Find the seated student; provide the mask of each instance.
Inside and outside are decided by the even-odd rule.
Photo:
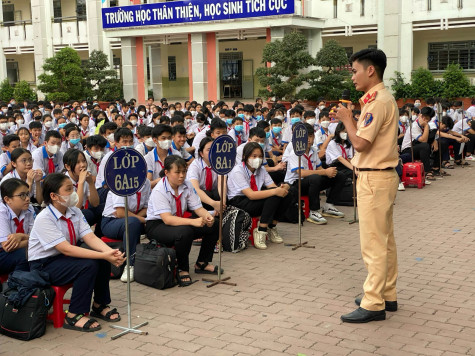
[[[471,161],[475,160],[475,158],[473,155],[475,152],[475,115],[474,115],[469,123],[470,126],[465,135],[469,140],[469,141],[466,146],[466,155],[465,160],[467,161]],[[470,108],[474,108],[474,112],[475,110],[475,104]],[[475,103],[475,98],[471,101]]]
[[[319,121],[317,121],[316,116],[314,111],[308,110],[309,111],[305,111],[303,116],[306,123],[309,123],[313,128],[314,126],[314,131],[316,131],[320,128]]]
[[[112,309],[108,306],[111,301],[109,288],[110,272],[110,262],[119,267],[125,259],[121,251],[112,249],[99,239],[91,230],[80,210],[75,207],[78,197],[71,181],[67,176],[59,173],[54,173],[47,176],[43,184],[43,200],[47,207],[36,217],[30,236],[28,244],[28,258],[31,270],[38,270],[49,274],[51,284],[58,285],[73,284],[71,299],[68,312],[65,318],[64,328],[68,329],[91,332],[101,328],[95,319],[83,315],[90,311],[90,316],[112,322],[120,321],[120,316],[116,309]],[[90,309],[93,292],[94,300],[91,313]],[[85,244],[90,248],[81,248],[81,244]]]
[[[61,142],[61,136],[59,132],[55,131],[48,131],[45,137],[45,141],[43,146],[39,149],[35,150],[32,154],[33,160],[33,169],[41,169],[43,172],[43,176],[56,172],[61,172],[64,168],[62,160],[63,156],[59,149]]]
[[[20,147],[26,149],[31,152],[32,152],[38,148],[31,142],[31,137],[29,129],[25,127],[22,127],[18,129],[17,134],[19,136],[20,140]]]
[[[105,202],[109,188],[107,186],[105,180],[105,166],[110,156],[112,155],[113,151],[109,151],[102,159],[99,167],[98,172],[96,177],[95,186],[99,195],[100,205],[103,205]],[[120,128],[114,133],[115,149],[120,149],[124,147],[131,147],[133,144],[133,133],[127,128]]]
[[[107,144],[107,140],[100,135],[93,135],[86,138],[86,147],[85,151],[84,151],[88,166],[88,171],[91,172],[92,178],[95,184],[97,174],[101,161],[105,154],[104,150]]]
[[[316,131],[315,136],[314,145],[317,149],[319,158],[321,160],[323,169],[327,167],[326,160],[326,150],[330,142],[334,135],[329,133],[328,128],[330,124],[330,119],[328,115],[328,111],[322,110],[319,115],[320,119],[320,128]]]
[[[232,128],[229,130],[228,135],[235,141],[237,146],[239,146],[243,143],[246,143],[248,139],[248,134],[246,135],[244,131],[243,119],[239,116],[232,119]]]
[[[66,126],[65,129],[65,136],[66,140],[62,142],[60,150],[60,152],[64,155],[67,150],[72,149],[76,149],[82,151],[83,151],[83,147],[80,141],[81,141],[80,131],[78,127],[74,124],[67,124],[72,126]]]
[[[109,122],[106,113],[100,110],[95,110],[97,111],[93,111],[92,118],[90,118],[90,127],[92,128],[93,125],[97,126],[96,127],[94,133],[94,134],[98,134],[101,127],[103,125]]]
[[[26,249],[28,245],[29,234],[32,228],[35,216],[34,210],[30,204],[29,188],[27,183],[17,178],[11,178],[1,184],[0,189],[2,200],[0,204],[0,274],[6,274],[15,271],[29,271],[29,265],[26,256]]]
[[[192,282],[189,272],[189,254],[194,239],[203,238],[195,267],[195,273],[218,274],[218,267],[208,264],[212,261],[214,248],[219,234],[217,220],[205,210],[192,184],[186,178],[187,163],[184,159],[173,154],[165,159],[163,171],[159,174],[162,178],[152,191],[148,205],[147,215],[146,232],[148,238],[168,246],[174,246],[176,251],[178,268],[177,279],[180,286],[190,286]],[[183,218],[183,213],[188,210],[193,211],[195,218]]]
[[[165,115],[162,115],[159,120],[159,124],[163,124],[170,125],[171,121],[169,117]]]
[[[156,146],[152,151],[148,152],[145,158],[147,165],[147,177],[151,183],[151,187],[154,188],[155,186],[161,179],[160,174],[164,166],[164,161],[167,156],[171,155],[172,135],[172,129],[169,125],[159,124],[152,129],[152,138]]]
[[[251,217],[260,217],[259,226],[253,232],[254,242],[254,246],[259,249],[267,249],[266,239],[267,235],[272,243],[282,243],[283,241],[276,228],[276,226],[286,212],[282,207],[288,207],[291,203],[291,197],[288,193],[290,186],[285,183],[277,187],[270,176],[262,165],[264,154],[260,145],[255,142],[248,142],[244,148],[243,152],[242,163],[234,167],[228,177],[228,205],[237,207],[249,213]]]
[[[145,125],[145,126],[149,124],[148,119],[146,115],[146,109],[144,105],[139,105],[137,109],[138,117],[137,115],[138,122],[138,126]]]
[[[122,127],[122,126],[125,122],[126,121],[124,116],[120,114],[117,114],[112,121],[114,123],[118,126],[116,127]]]
[[[4,176],[13,170],[11,162],[11,153],[16,148],[20,147],[20,138],[15,134],[8,134],[3,139],[3,152],[0,156],[0,177]]]
[[[152,127],[143,125],[140,125],[137,129],[138,134],[140,138],[139,139],[139,144],[135,146],[135,149],[145,157],[146,153],[147,154],[151,151],[156,147],[156,145],[153,140],[152,135]]]
[[[409,113],[407,110],[403,109],[399,109],[399,116],[400,118],[398,124],[399,135],[398,136],[398,145],[401,146],[406,132],[408,120],[409,118]]]
[[[335,134],[336,128],[339,122],[336,118],[336,112],[331,108],[328,113],[330,120],[330,124],[328,128],[329,133],[331,134]]]
[[[326,152],[326,162],[327,166],[331,167],[335,167],[339,170],[346,170],[344,169],[354,170],[350,160],[353,156],[353,151],[351,147],[351,144],[348,139],[348,135],[344,125],[341,121],[335,129],[334,137],[331,140],[327,147]]]
[[[137,193],[128,197],[128,218],[130,265],[130,280],[134,281],[134,263],[135,259],[136,245],[140,243],[140,236],[145,232],[145,218],[147,214],[147,209],[151,191],[150,181],[145,179],[145,183]],[[125,206],[124,197],[116,195],[110,190],[107,196],[101,224],[102,233],[109,238],[113,239],[122,240],[124,249],[126,251],[125,213]],[[127,282],[127,268],[125,268],[120,279],[123,282]]]
[[[449,169],[454,169],[454,165],[450,164],[449,145],[453,141],[458,142],[462,142],[463,138],[452,135],[449,133],[452,129],[454,125],[453,120],[450,116],[443,116],[441,121],[440,128],[440,138],[439,135],[439,129],[438,120],[433,121],[428,123],[429,125],[435,127],[435,139],[432,146],[432,151],[431,158],[433,161],[432,171],[434,175],[439,175],[441,171],[440,170],[440,158],[442,158],[442,168]],[[439,148],[441,152],[439,156]],[[443,175],[445,173],[442,171]]]
[[[177,125],[172,128],[172,142],[170,150],[171,150],[171,154],[178,155],[187,161],[188,165],[195,159],[186,149],[186,130],[183,125]]]
[[[290,125],[287,126],[284,130],[282,138],[283,149],[284,153],[288,144],[291,143],[292,137],[292,129],[293,125],[299,122],[302,122],[302,111],[298,108],[294,108],[290,110]]]
[[[268,140],[269,140],[272,150],[274,157],[279,157],[283,154],[282,135],[282,121],[274,118],[270,120],[271,130],[271,132],[270,130],[271,135]]]
[[[3,147],[3,138],[10,133],[9,129],[8,128],[8,120],[6,116],[0,116],[0,147]]]
[[[211,137],[205,137],[201,142],[198,152],[200,157],[192,162],[189,167],[187,173],[187,180],[189,180],[195,189],[205,209],[209,211],[213,210],[218,213],[220,213],[221,179],[225,179],[225,189],[223,194],[226,198],[226,177],[219,176],[214,172],[210,166],[209,157],[209,153],[213,140]]]
[[[52,130],[53,128],[54,123],[53,120],[50,115],[44,115],[42,121],[41,120],[43,128],[42,129],[42,135],[43,139],[47,131]]]
[[[31,134],[31,140],[34,146],[38,148],[40,148],[43,144],[46,138],[46,133],[43,137],[43,127],[40,121],[33,121],[29,123],[29,130]]]
[[[43,177],[43,173],[41,169],[36,170],[32,169],[33,163],[32,156],[30,152],[23,148],[17,148],[11,152],[11,162],[13,170],[5,175],[0,182],[0,184],[9,179],[14,178],[20,179],[28,184],[30,193],[30,202],[35,203],[42,204],[42,188],[41,181]]]
[[[160,116],[161,116],[161,112],[156,112],[152,114],[150,121],[148,125],[148,126],[153,128],[154,127],[159,124]]]
[[[430,127],[428,123],[434,115],[434,109],[427,107],[421,108],[421,110],[416,120],[413,122],[411,127],[407,129],[401,147],[401,154],[406,154],[411,155],[411,140],[413,143],[414,159],[422,161],[426,175],[426,184],[430,184],[430,180],[435,180],[430,162],[430,156],[431,150],[428,143]]]
[[[284,109],[276,108],[273,113],[274,114],[273,118],[278,119],[282,122],[283,131],[284,129],[289,126],[289,120],[284,115]]]
[[[117,124],[113,122],[107,122],[103,124],[99,130],[99,135],[103,136],[107,141],[106,148],[105,146],[104,153],[106,154],[110,151],[114,151],[115,149],[114,133],[118,128]]]
[[[87,139],[90,135],[94,135],[95,127],[91,128],[90,129],[89,123],[89,119],[88,115],[84,114],[81,114],[80,117],[79,122],[79,126],[81,139]]]
[[[80,209],[90,226],[100,223],[102,217],[96,213],[96,208],[99,204],[99,197],[91,174],[87,169],[87,161],[84,153],[76,149],[71,149],[67,151],[63,157],[63,161],[66,172],[65,175],[69,177],[73,184],[74,188],[78,195],[78,200],[76,207]]]
[[[171,118],[171,126],[173,127],[179,125],[184,126],[185,121],[183,116],[178,115],[176,115]]]
[[[243,124],[244,126],[244,132],[247,137],[249,134],[249,130],[257,125],[257,121],[253,116],[255,112],[255,110],[254,106],[250,104],[246,104],[243,108],[244,118]]]
[[[465,135],[470,128],[471,130],[471,118],[465,117],[462,119],[461,117],[456,123],[454,119],[454,125],[452,129],[449,133],[454,136],[458,137],[460,140],[452,140],[449,144],[453,144],[454,154],[454,163],[457,165],[462,165],[462,153],[460,150],[461,143],[466,143],[470,140]],[[470,165],[466,162],[464,162],[463,165]]]
[[[323,216],[328,216],[338,218],[343,218],[344,214],[335,208],[332,204],[326,203],[320,212],[320,192],[332,187],[337,182],[333,178],[337,175],[337,171],[336,167],[331,167],[323,169],[317,150],[314,145],[315,134],[313,127],[309,123],[305,124],[308,134],[308,144],[307,149],[301,160],[301,185],[302,195],[308,196],[309,200],[310,215],[307,221],[320,225],[328,222]],[[284,154],[283,160],[287,162],[287,171],[284,181],[298,189],[298,168],[299,170],[298,158],[295,154],[292,145],[289,145]]]

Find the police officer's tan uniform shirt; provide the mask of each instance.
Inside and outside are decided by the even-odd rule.
[[[384,169],[390,167],[396,167],[398,163],[397,138],[398,134],[398,123],[399,115],[397,105],[394,98],[387,88],[385,88],[384,83],[379,83],[368,91],[360,100],[362,110],[357,125],[357,130],[356,135],[370,142],[371,146],[363,152],[355,152],[355,156],[352,160],[352,164],[358,168],[363,168]]]

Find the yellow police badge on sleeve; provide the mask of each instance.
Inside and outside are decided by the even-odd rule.
[[[364,126],[362,127],[368,127],[373,121],[373,114],[371,113],[366,113],[364,117],[364,124],[363,122]]]

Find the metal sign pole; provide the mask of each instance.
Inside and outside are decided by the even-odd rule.
[[[439,139],[438,143],[439,159],[439,174],[441,178],[443,177],[445,172],[443,171],[442,166],[442,161],[441,142],[441,134],[442,114],[442,105],[439,103],[438,102],[437,108],[438,128],[438,133]]]

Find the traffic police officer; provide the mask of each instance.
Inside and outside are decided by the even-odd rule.
[[[360,100],[362,110],[358,123],[353,120],[351,111],[340,104],[338,109],[337,118],[344,123],[356,153],[352,161],[358,174],[357,185],[357,196],[362,257],[368,272],[364,287],[364,297],[354,300],[360,307],[351,313],[341,316],[343,322],[361,323],[385,319],[385,311],[397,311],[396,281],[397,277],[397,256],[393,224],[393,207],[399,181],[395,168],[398,163],[397,138],[398,132],[398,108],[393,96],[384,86],[383,76],[387,61],[383,51],[376,49],[365,49],[354,54],[350,59],[352,66],[352,80],[357,90],[365,93]]]

